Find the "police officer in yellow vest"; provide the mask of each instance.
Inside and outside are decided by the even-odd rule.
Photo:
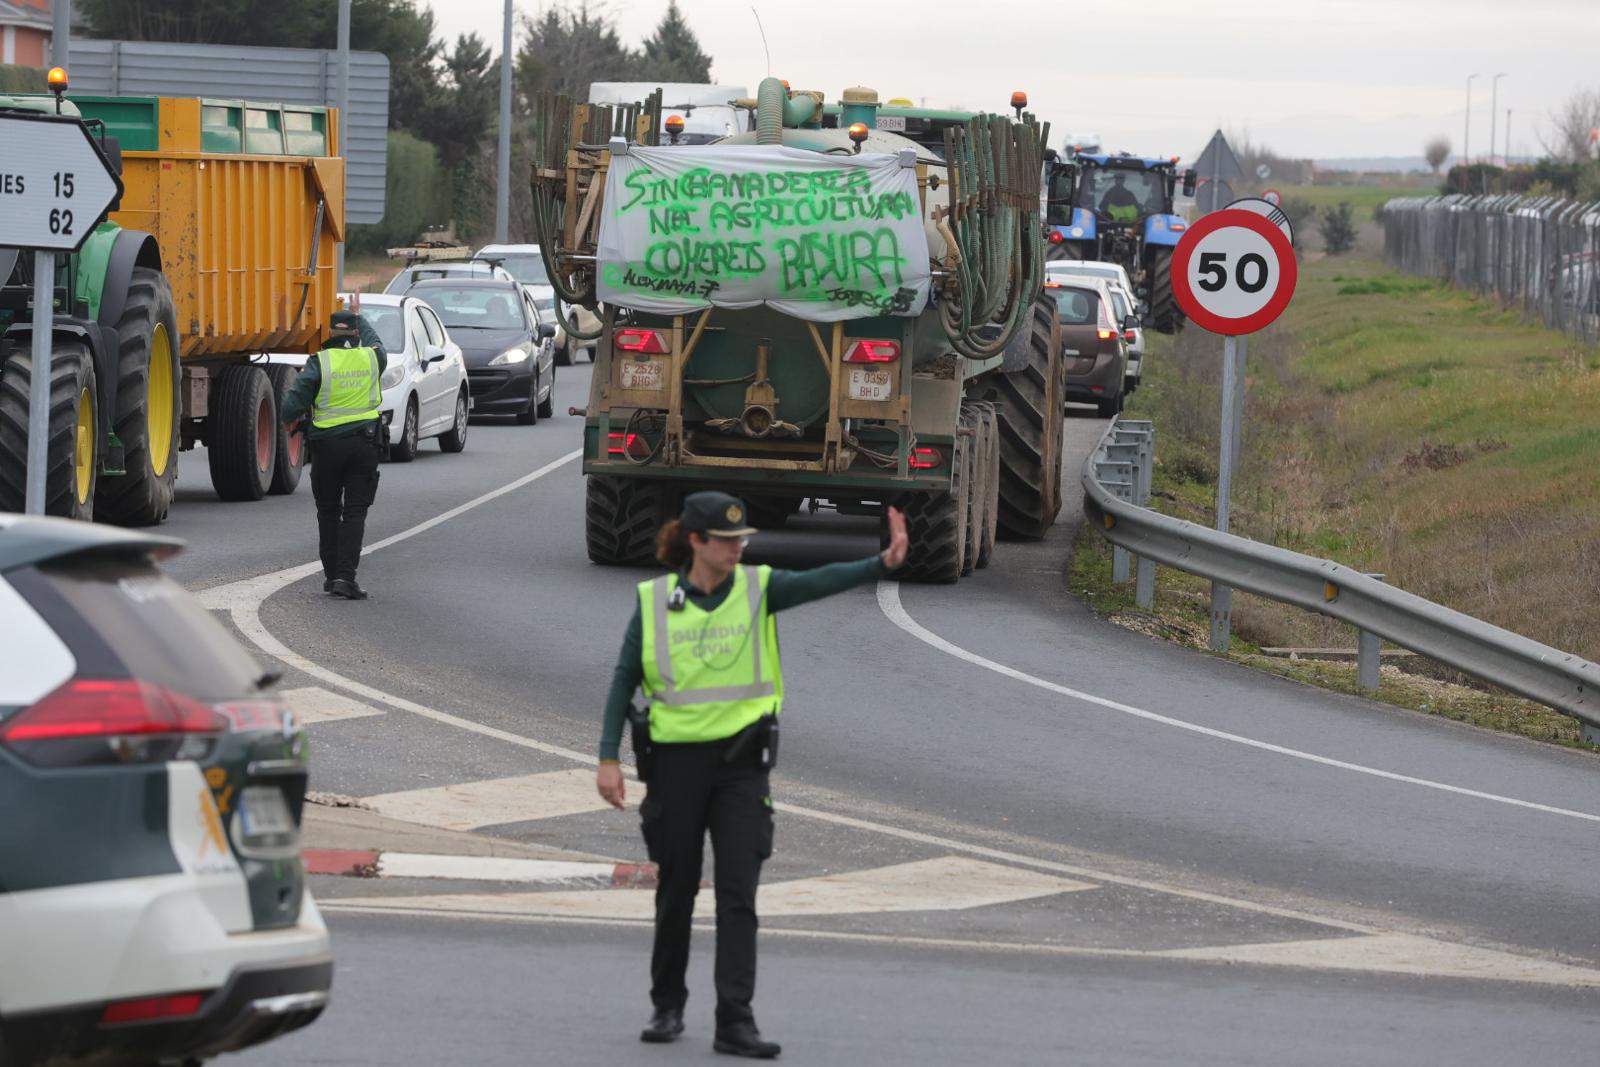
[[[380,379],[388,360],[375,330],[357,313],[342,310],[333,314],[329,345],[307,361],[283,402],[280,418],[292,430],[309,412],[311,423],[309,434],[312,491],[317,505],[320,555],[325,575],[324,591],[348,600],[365,600],[368,594],[355,582],[367,511],[374,500],[379,479],[378,464],[381,456]]]
[[[716,938],[716,1051],[753,1058],[775,1058],[781,1047],[761,1037],[753,1016],[757,921],[755,899],[761,866],[773,849],[773,811],[767,779],[777,748],[776,722],[785,695],[774,613],[883,577],[904,562],[908,544],[904,518],[890,508],[890,542],[883,554],[799,572],[739,563],[750,529],[742,501],[722,492],[698,492],[686,497],[680,518],[666,523],[657,535],[657,557],[675,572],[641,584],[606,702],[597,785],[603,799],[621,809],[625,783],[618,760],[622,728],[637,686],[648,695],[648,756],[639,760],[648,787],[639,811],[647,852],[659,870],[651,973],[654,1014],[640,1039],[667,1043],[682,1033],[692,915],[702,872],[703,844],[709,829],[715,857]],[[636,753],[643,724],[634,721]]]

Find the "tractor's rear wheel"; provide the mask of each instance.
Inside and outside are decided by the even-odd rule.
[[[51,357],[45,488],[45,514],[88,521],[93,520],[103,426],[98,405],[97,381],[92,356],[87,346],[77,342],[56,344]],[[0,373],[0,511],[24,512],[26,503],[29,410],[33,360],[30,349],[19,345],[6,348]]]
[[[1045,241],[1046,261],[1080,261],[1088,258],[1083,242],[1065,240],[1061,242]]]
[[[968,518],[970,481],[967,477],[967,439],[958,437],[952,459],[953,479],[948,490],[903,493],[893,502],[903,513],[906,521],[909,544],[906,560],[896,575],[900,580],[947,584],[956,582],[964,572]]]
[[[273,494],[286,495],[294,493],[301,479],[306,452],[304,431],[290,434],[279,420],[277,426],[275,468],[269,491]],[[277,410],[281,411],[298,372],[297,368],[284,364],[272,364],[267,367],[267,374],[272,386]]]
[[[96,514],[102,520],[125,525],[151,525],[165,520],[174,496],[177,473],[181,408],[179,389],[181,384],[175,305],[167,279],[158,270],[134,268],[124,310],[116,326],[120,342],[117,389],[111,423],[124,448],[125,475],[105,477],[97,486]]]
[[[277,406],[272,384],[263,368],[247,364],[235,364],[224,368],[211,399],[208,433],[208,460],[214,489],[223,500],[252,501],[261,499],[271,487],[276,470],[277,440]]]
[[[1157,331],[1169,334],[1175,333],[1183,323],[1184,317],[1176,302],[1173,292],[1171,273],[1172,250],[1162,249],[1153,254],[1151,271],[1150,308],[1151,321]]]
[[[670,486],[657,480],[591,475],[587,481],[585,505],[585,528],[588,557],[595,563],[607,565],[644,565],[654,560],[655,533],[672,514],[677,497]]]
[[[1016,540],[1041,540],[1053,523],[1061,505],[1061,467],[1064,426],[1064,373],[1058,316],[1054,300],[1046,294],[1035,302],[1030,324],[1028,365],[1014,372],[997,375],[983,397],[996,403],[999,446],[998,534]]]

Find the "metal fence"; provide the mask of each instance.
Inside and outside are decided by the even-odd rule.
[[[1600,744],[1600,666],[1383,583],[1377,578],[1328,561],[1218,531],[1162,514],[1145,506],[1153,455],[1153,427],[1148,423],[1126,423],[1115,421],[1081,468],[1085,518],[1111,542],[1138,560],[1138,603],[1150,606],[1154,574],[1146,578],[1145,565],[1154,562],[1343,621],[1360,630],[1365,647],[1362,683],[1375,687],[1378,637],[1438,661],[1464,673],[1538,702],[1580,721],[1582,739]],[[1126,555],[1113,577],[1127,580]]]
[[[1507,306],[1520,307],[1525,316],[1589,343],[1600,342],[1600,202],[1581,202],[1555,197],[1456,194],[1441,197],[1391,199],[1383,209],[1386,261],[1394,267],[1481,294],[1494,294]]]

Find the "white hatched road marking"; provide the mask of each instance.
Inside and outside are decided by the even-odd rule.
[[[384,715],[384,710],[318,686],[311,686],[283,691],[281,695],[300,723],[310,724]]]
[[[366,797],[362,802],[383,816],[435,827],[463,831],[488,826],[607,810],[610,806],[598,796],[592,770],[579,768],[514,777],[474,781]],[[629,803],[637,804],[637,797],[629,796]]]
[[[383,852],[378,859],[377,872],[380,877],[519,882],[596,882],[611,884],[619,866],[615,863],[575,862],[525,859],[512,857],[439,855],[396,852]]]
[[[757,912],[765,918],[849,914],[959,910],[1019,902],[1057,894],[1098,888],[1093,884],[957,856],[948,857],[761,885],[757,893]],[[341,898],[340,905],[382,909],[458,911],[638,920],[653,920],[655,892],[650,889],[599,889],[524,893],[461,894],[366,898]],[[696,897],[696,918],[711,919],[715,914],[715,893],[705,889]]]

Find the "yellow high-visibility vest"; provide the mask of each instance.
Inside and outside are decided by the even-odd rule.
[[[687,599],[680,611],[669,610],[670,598],[680,579],[676,573],[638,584],[644,685],[649,696],[651,741],[670,743],[711,741],[731,737],[763,716],[781,710],[783,686],[775,617],[768,611],[766,593],[771,571],[769,566],[739,566],[732,587],[720,606],[708,612]]]
[[[371,348],[326,348],[317,354],[320,372],[320,385],[312,406],[312,423],[316,428],[325,429],[351,423],[378,419],[381,400],[380,370],[376,352]]]

